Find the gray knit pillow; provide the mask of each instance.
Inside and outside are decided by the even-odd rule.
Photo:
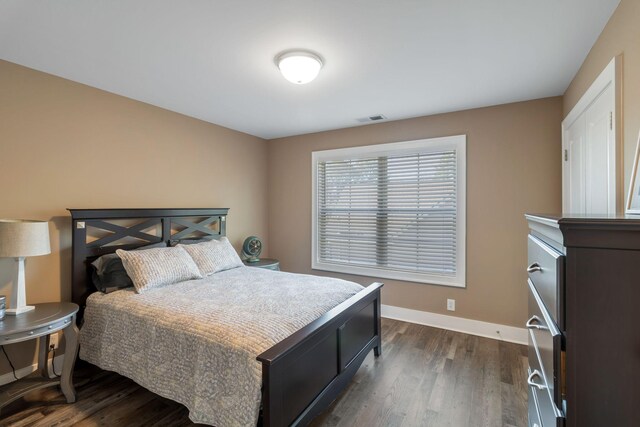
[[[201,243],[188,245],[179,245],[175,247],[184,248],[192,258],[199,269],[202,275],[206,276],[221,271],[243,266],[242,261],[229,241],[225,236],[218,240],[213,240]]]
[[[137,292],[141,293],[155,287],[177,283],[183,281],[202,278],[197,266],[189,255],[183,248],[179,247],[169,248],[162,248],[134,251],[116,250],[116,254],[120,257],[127,273],[131,279]]]

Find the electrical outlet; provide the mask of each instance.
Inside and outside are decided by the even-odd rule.
[[[447,310],[450,311],[455,311],[455,299],[447,299]]]
[[[49,336],[49,350],[59,349],[58,348],[59,344],[58,337],[59,339],[59,335],[56,333]]]

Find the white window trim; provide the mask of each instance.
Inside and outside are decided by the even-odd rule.
[[[466,288],[466,135],[452,136],[374,145],[312,152],[312,269],[373,277]],[[457,219],[457,230],[456,277],[450,277],[424,273],[415,273],[376,268],[353,266],[348,266],[322,262],[318,260],[317,218],[318,214],[317,197],[317,166],[319,162],[329,160],[342,160],[356,157],[396,155],[400,153],[407,154],[442,150],[444,149],[455,149],[457,154]]]

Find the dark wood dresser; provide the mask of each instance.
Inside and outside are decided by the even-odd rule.
[[[529,334],[529,426],[547,427],[554,426],[584,427],[597,426],[640,426],[640,216],[567,217],[543,215],[526,215],[530,230],[528,238],[528,264],[529,319],[526,324]]]

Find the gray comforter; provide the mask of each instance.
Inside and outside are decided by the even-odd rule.
[[[270,271],[257,268],[241,267],[215,274],[204,279],[184,282],[138,294],[131,290],[122,290],[110,294],[94,293],[89,297],[80,334],[80,357],[106,370],[114,371],[130,378],[155,393],[184,404],[189,410],[191,421],[224,427],[229,426],[256,426],[261,397],[261,368],[256,356],[309,323],[362,289],[358,284],[337,279]]]

